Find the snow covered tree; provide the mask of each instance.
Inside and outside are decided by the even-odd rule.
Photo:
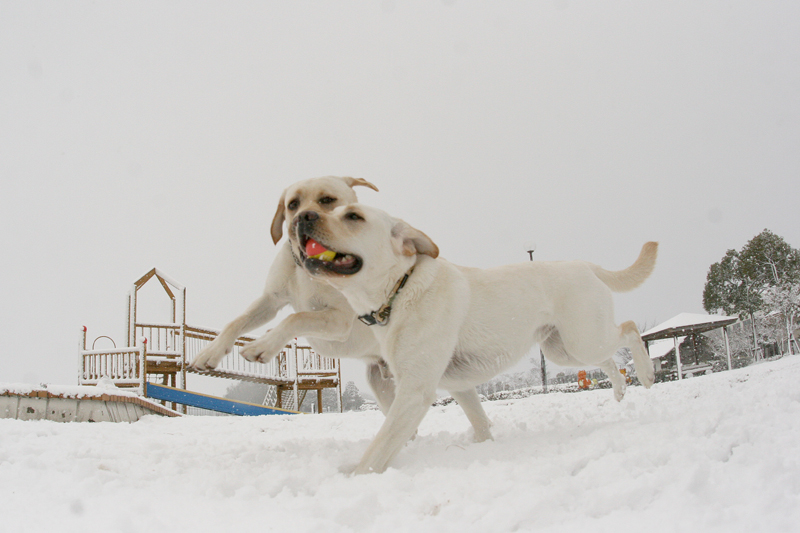
[[[758,350],[758,334],[756,328],[756,314],[768,312],[770,306],[764,302],[765,296],[783,285],[792,285],[800,282],[800,251],[791,247],[784,239],[766,229],[746,243],[741,251],[729,249],[720,262],[712,264],[709,270],[703,293],[703,307],[710,313],[723,312],[727,314],[751,319],[753,347],[754,352]]]
[[[762,295],[768,288],[778,286],[784,283],[795,283],[800,281],[800,251],[794,249],[780,237],[765,229],[762,233],[753,238],[738,252],[732,249],[728,250],[720,262],[712,264],[709,270],[703,294],[703,306],[710,313],[721,311],[728,315],[752,316],[763,307]]]
[[[782,238],[765,229],[762,233],[750,240],[742,249],[740,256],[740,267],[743,275],[752,280],[763,289],[768,286],[776,286],[786,282],[800,282],[800,251],[793,248]]]
[[[342,396],[343,411],[351,411],[358,410],[364,402],[359,390],[353,381],[349,381],[347,384]]]
[[[755,279],[762,280],[765,286],[762,296],[765,312],[777,312],[783,315],[786,325],[788,346],[791,353],[791,342],[794,319],[798,312],[798,294],[800,290],[800,251],[794,249],[780,237],[765,230],[761,234],[749,242],[742,251],[742,266],[746,274]]]
[[[787,345],[787,349],[790,354],[800,351],[800,348],[794,335],[796,319],[800,313],[800,283],[785,282],[774,287],[770,287],[765,293],[763,298],[766,309],[781,314],[785,322]]]
[[[712,264],[707,275],[707,280],[703,293],[703,305],[706,311],[710,313],[721,312],[728,315],[750,316],[760,308],[761,301],[752,281],[743,274],[739,252],[730,248],[720,262]]]
[[[727,369],[727,349],[730,347],[732,368],[741,368],[749,365],[753,363],[752,352],[752,345],[751,328],[741,322],[736,324],[728,329],[728,343],[726,344],[724,335],[721,329],[716,330],[706,333],[705,336],[709,339],[713,352],[717,354],[719,363],[714,363],[715,371]],[[666,359],[674,364],[674,349]]]

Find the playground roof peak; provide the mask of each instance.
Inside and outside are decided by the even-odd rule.
[[[134,283],[135,290],[138,290],[154,277],[156,277],[170,297],[174,299],[174,295],[170,287],[170,286],[178,291],[184,291],[185,287],[157,268],[153,268],[145,274]]]

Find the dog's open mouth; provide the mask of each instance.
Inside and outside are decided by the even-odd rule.
[[[322,270],[339,275],[352,275],[358,272],[361,268],[363,264],[361,258],[354,254],[340,253],[327,248],[312,238],[305,236],[301,248],[303,256],[303,265],[310,273],[316,273]]]

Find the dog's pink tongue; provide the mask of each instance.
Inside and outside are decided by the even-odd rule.
[[[327,251],[327,249],[323,246],[313,239],[308,239],[306,246],[306,256],[310,257],[318,255]]]

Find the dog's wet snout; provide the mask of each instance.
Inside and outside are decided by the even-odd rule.
[[[301,221],[306,222],[313,222],[319,219],[319,215],[317,212],[309,210],[310,211],[305,211],[299,214],[298,217]]]
[[[301,223],[306,223],[304,222],[312,223],[319,219],[319,214],[314,211],[309,210],[298,213],[292,220],[292,224],[295,228]]]
[[[297,226],[298,236],[301,235],[310,233],[315,224],[319,219],[320,217],[318,213],[312,210],[307,210],[298,214],[295,219],[295,223]]]

